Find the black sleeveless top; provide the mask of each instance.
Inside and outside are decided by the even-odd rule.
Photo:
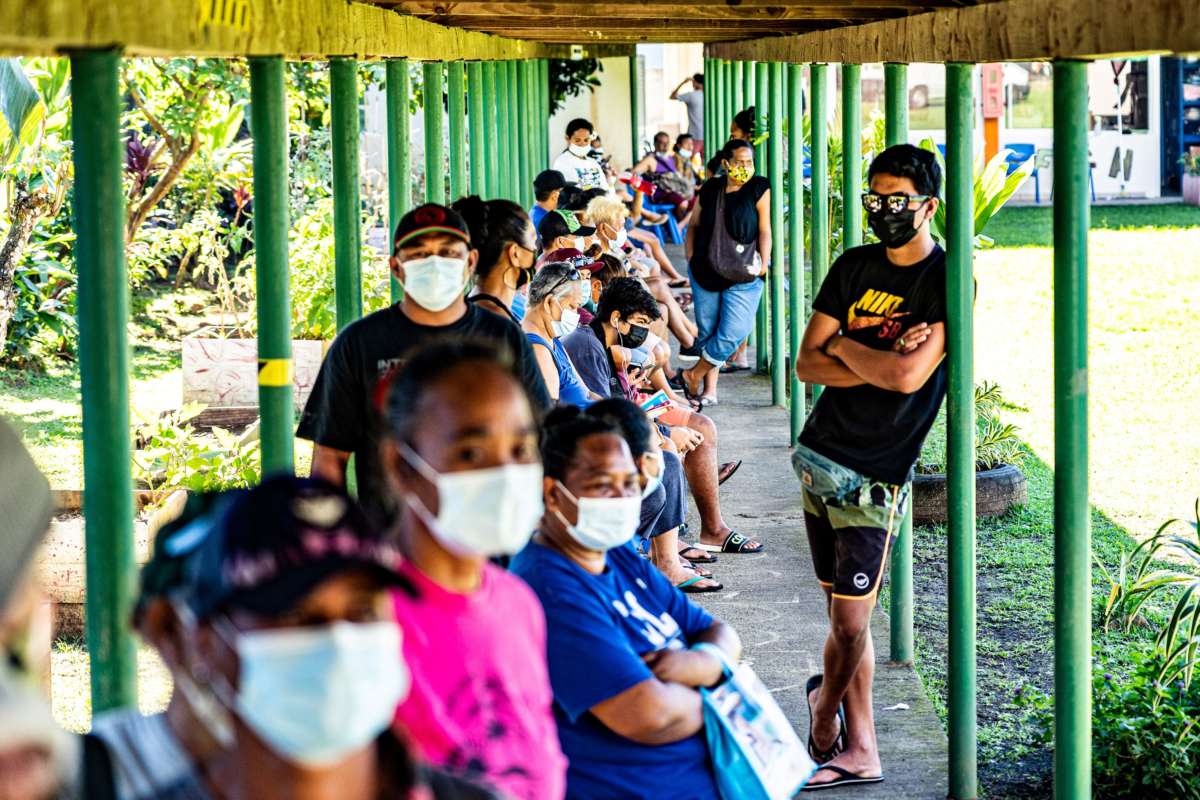
[[[701,216],[696,231],[695,245],[692,258],[689,264],[692,276],[703,290],[720,293],[734,284],[716,273],[709,262],[710,241],[714,227],[718,222],[716,218],[716,204],[719,193],[725,191],[727,178],[723,175],[707,180],[700,190]],[[755,175],[741,189],[724,195],[724,219],[719,221],[733,239],[746,245],[757,245],[758,217],[756,204],[770,187],[769,181],[761,175]]]

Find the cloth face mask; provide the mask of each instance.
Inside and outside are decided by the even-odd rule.
[[[561,482],[557,482],[560,488],[578,509],[578,522],[574,525],[570,524],[560,512],[556,513],[565,526],[569,534],[581,545],[591,550],[606,551],[622,545],[633,537],[640,521],[641,497],[636,495],[627,497],[607,498],[581,497],[577,499]]]
[[[886,210],[868,213],[868,221],[870,229],[885,247],[895,249],[903,246],[913,239],[918,232],[918,228],[914,227],[913,223],[918,210],[906,209],[900,212],[893,212]]]
[[[543,470],[539,463],[505,465],[497,467],[455,472],[439,473],[408,445],[401,443],[401,452],[406,461],[438,490],[438,514],[434,516],[412,492],[408,493],[404,499],[425,524],[436,539],[448,550],[462,557],[487,557],[514,554],[525,546],[543,512],[542,487]]]
[[[462,296],[466,286],[465,259],[446,258],[436,255],[404,262],[405,279],[403,284],[406,294],[411,295],[414,301],[423,308],[431,312],[439,312],[447,308],[458,298]]]
[[[732,166],[727,169],[727,176],[735,183],[746,183],[754,176],[755,172],[754,167],[738,166]]]
[[[570,153],[578,157],[583,158],[588,156],[592,149],[590,146],[582,145],[571,145],[567,146]]]

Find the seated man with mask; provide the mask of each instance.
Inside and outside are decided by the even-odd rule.
[[[380,798],[489,798],[490,792],[417,764],[390,728],[396,707],[408,694],[411,682],[408,665],[399,657],[402,636],[389,604],[388,587],[414,591],[398,572],[399,553],[343,491],[324,482],[287,476],[269,478],[256,488],[193,498],[181,519],[162,530],[145,570],[134,622],[141,635],[156,648],[171,674],[175,690],[165,713],[144,718],[136,709],[121,709],[98,716],[93,733],[104,744],[112,775],[111,797],[126,800],[174,798],[293,797],[365,800]]]
[[[389,497],[379,455],[379,425],[377,389],[381,377],[404,363],[407,355],[415,346],[435,340],[473,338],[493,342],[510,356],[537,413],[552,404],[525,333],[510,320],[466,302],[464,293],[478,257],[465,220],[451,208],[427,203],[404,215],[395,232],[391,270],[405,288],[404,300],[351,323],[338,334],[324,360],[299,423],[297,437],[314,441],[312,475],[345,486],[348,460],[353,453],[359,500],[376,524],[390,523],[396,507]]]

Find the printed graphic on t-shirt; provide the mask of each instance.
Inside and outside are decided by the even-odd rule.
[[[498,676],[490,675],[480,681],[476,675],[465,675],[448,700],[447,709],[451,718],[459,722],[462,740],[454,743],[445,758],[445,767],[453,773],[487,785],[491,778],[502,778],[506,791],[522,798],[538,798],[537,776],[519,762],[496,763],[496,759],[510,759],[514,750],[519,751],[528,732],[521,727],[504,682]]]
[[[632,590],[625,590],[623,599],[613,599],[612,605],[625,619],[637,622],[632,623],[656,649],[682,649],[684,645],[681,639],[681,630],[677,622],[666,612],[656,616],[647,611]],[[648,590],[645,582],[639,578],[636,582],[641,589]]]
[[[603,187],[604,183],[604,175],[602,170],[590,167],[582,167],[577,167],[577,181],[579,188],[584,189]]]
[[[897,310],[904,302],[905,298],[881,290],[867,289],[858,300],[850,306],[847,319],[847,331],[860,331],[876,327],[880,329],[877,336],[882,339],[895,339],[900,335],[902,328],[901,318],[909,316],[910,312],[898,312]]]

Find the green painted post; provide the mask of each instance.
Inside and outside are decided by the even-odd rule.
[[[783,217],[784,186],[783,139],[784,97],[784,64],[774,60],[769,65],[769,107],[770,111],[768,149],[772,243],[768,286],[770,293],[770,335],[771,339],[770,366],[773,405],[781,407],[786,405],[787,375],[785,349],[784,277],[785,243]]]
[[[446,63],[447,75],[447,91],[450,197],[451,202],[467,194],[466,157],[467,148],[465,130],[465,71],[462,61],[452,61]]]
[[[469,176],[470,193],[486,198],[486,144],[484,115],[483,78],[483,66],[481,62],[470,62],[467,67],[469,148],[470,155]]]
[[[756,317],[755,334],[755,361],[757,374],[765,374],[768,370],[770,349],[769,312],[769,298],[772,292],[771,275],[767,274],[765,290],[761,295]],[[765,132],[758,129],[762,117],[768,114],[770,102],[770,89],[767,62],[755,62],[755,72],[756,138],[761,138]],[[765,139],[755,146],[755,160],[759,173],[770,168]]]
[[[540,150],[537,162],[537,173],[549,167],[551,162],[550,155],[551,146],[549,125],[550,115],[549,66],[548,59],[539,59],[540,72],[539,83],[541,91],[541,99],[537,117],[540,133]]]
[[[861,64],[842,64],[842,120],[843,188],[842,252],[862,244],[862,209],[860,197],[862,192],[861,97]]]
[[[732,73],[732,69],[729,61],[720,59],[714,59],[714,73],[717,77],[717,85],[711,89],[706,82],[705,91],[705,108],[711,107],[711,122],[707,123],[705,128],[706,148],[710,151],[715,151],[714,147],[708,143],[710,135],[714,141],[720,137],[714,135],[719,128],[719,120],[725,118],[729,114]]]
[[[973,64],[955,62],[946,64],[947,173],[946,178],[947,228],[947,350],[948,354],[947,445],[948,501],[948,614],[949,618],[948,725],[950,757],[950,799],[967,800],[977,797],[975,506],[975,434],[973,344],[973,247],[974,225],[973,190]]]
[[[640,63],[637,54],[632,54],[629,58],[631,133],[631,157],[630,164],[636,163],[640,156],[642,129],[644,122],[644,111]]]
[[[519,142],[519,158],[521,177],[519,184],[518,201],[522,207],[527,208],[532,204],[532,176],[533,152],[532,144],[535,138],[533,126],[533,95],[532,62],[528,60],[517,61],[519,80],[519,99],[518,112],[521,123]]]
[[[789,357],[785,363],[790,367],[798,355],[804,327],[805,285],[804,274],[803,207],[803,66],[799,64],[788,64],[788,207],[788,307]],[[790,369],[790,443],[795,443],[802,429],[806,414],[804,386],[799,380],[794,369]]]
[[[445,184],[446,162],[444,135],[443,94],[444,83],[442,62],[424,62],[423,67],[423,96],[425,163],[425,201],[442,204],[446,203],[446,188]]]
[[[811,296],[815,297],[818,292],[830,266],[830,246],[828,134],[829,88],[828,64],[813,63],[810,69],[810,81],[811,101],[810,107],[811,215]],[[815,383],[812,388],[813,403],[819,398],[823,387]]]
[[[74,131],[74,223],[76,232],[78,343],[83,417],[84,499],[87,608],[86,628],[91,674],[92,707],[96,711],[137,704],[136,649],[128,623],[136,582],[134,551],[129,400],[129,349],[126,334],[129,312],[129,287],[124,257],[125,204],[122,183],[123,152],[120,122],[119,51],[114,49],[71,52],[71,97]]]
[[[335,257],[335,298],[337,327],[339,331],[362,316],[361,231],[361,214],[359,152],[359,114],[357,84],[357,63],[351,59],[335,58],[330,61],[330,77]]]
[[[755,87],[756,77],[755,62],[751,61],[747,61],[743,63],[743,79],[742,83],[743,91],[743,96],[740,111],[753,106],[756,101],[756,96]]]
[[[409,104],[411,93],[408,61],[404,59],[391,59],[386,62],[385,70],[386,84],[389,201],[389,242],[394,234],[400,220],[412,205],[411,172],[411,120]],[[391,281],[391,298],[393,303],[399,301],[403,295],[402,285],[393,277]]]
[[[730,118],[719,121],[725,138],[728,133],[728,128],[732,115],[737,113],[745,107],[746,86],[745,71],[745,64],[742,60],[732,61],[732,86],[733,96]]]
[[[251,78],[251,131],[253,138],[254,195],[254,230],[258,332],[260,431],[263,474],[294,471],[294,419],[291,353],[291,326],[288,248],[289,213],[288,202],[288,143],[284,61],[279,57],[250,58]]]
[[[508,96],[504,108],[507,115],[509,135],[509,149],[504,157],[510,160],[510,183],[504,196],[515,202],[519,202],[522,179],[519,151],[523,136],[519,106],[518,69],[516,60],[510,60],[505,63]]]
[[[706,135],[711,126],[713,117],[719,113],[719,93],[722,80],[719,64],[721,60],[705,57],[703,65],[705,100],[703,111],[704,115],[704,124]]]
[[[500,197],[504,179],[502,161],[500,157],[504,125],[500,118],[499,110],[500,85],[502,81],[499,62],[485,61],[483,67],[484,87],[483,91],[485,139],[486,149],[486,198]]]
[[[914,658],[913,607],[913,574],[912,570],[913,548],[913,524],[912,503],[909,502],[898,538],[894,544],[890,574],[890,661],[900,664],[911,664]],[[885,65],[885,116],[886,144],[891,146],[908,142],[907,64],[889,63]]]
[[[1088,139],[1088,63],[1061,59],[1053,64],[1054,128],[1054,317],[1055,389],[1055,749],[1054,796],[1060,800],[1084,800],[1091,797],[1091,649],[1090,524],[1088,494],[1088,283],[1088,231],[1090,224]]]

